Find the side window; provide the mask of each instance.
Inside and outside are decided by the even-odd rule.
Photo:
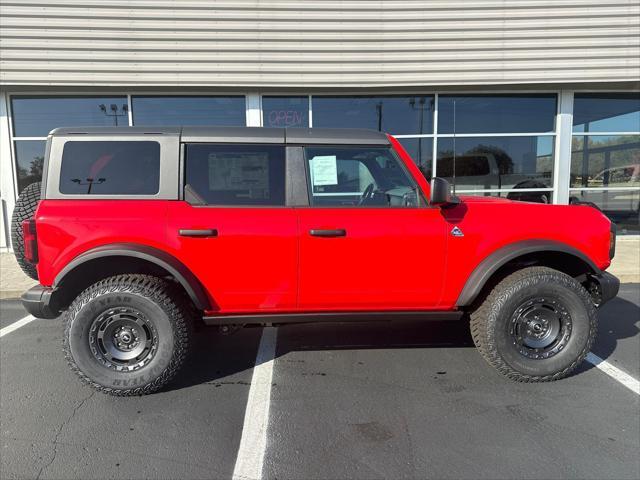
[[[185,184],[204,204],[213,205],[246,206],[285,206],[285,146],[277,145],[215,144],[187,144],[185,152]]]
[[[154,195],[159,192],[160,172],[160,143],[152,141],[67,141],[64,145],[62,157],[59,189],[61,194],[107,195]]]
[[[406,207],[417,206],[419,201],[417,186],[389,148],[371,147],[305,147],[305,154],[308,164],[308,178],[311,206],[344,207]]]

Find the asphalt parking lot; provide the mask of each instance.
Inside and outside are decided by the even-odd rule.
[[[515,384],[503,378],[486,365],[473,346],[464,323],[395,323],[307,325],[279,327],[269,334],[275,343],[275,359],[267,364],[256,358],[264,329],[251,327],[226,337],[211,329],[202,332],[187,372],[170,389],[147,397],[111,398],[83,386],[67,368],[61,349],[61,320],[35,320],[0,338],[0,478],[86,479],[97,478],[229,478],[236,474],[239,449],[246,455],[246,427],[260,412],[245,416],[248,406],[261,399],[249,395],[256,371],[269,366],[270,391],[263,412],[268,419],[264,452],[249,449],[249,455],[263,455],[262,478],[595,478],[640,479],[640,396],[588,362],[568,379],[548,384]],[[636,379],[640,378],[640,285],[624,284],[619,297],[600,310],[600,333],[593,353]],[[27,315],[16,300],[0,301],[0,328],[10,325]]]

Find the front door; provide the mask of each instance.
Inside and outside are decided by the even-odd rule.
[[[296,307],[297,285],[297,220],[295,210],[285,206],[285,148],[280,145],[238,144],[211,144],[196,143],[185,145],[185,201],[169,202],[167,237],[178,257],[200,280],[210,295],[216,311],[223,313],[291,311]]]
[[[430,309],[437,305],[443,289],[445,258],[445,222],[439,209],[427,206],[415,183],[393,151],[386,147],[309,146],[305,148],[305,154],[311,206],[298,209],[300,240],[300,284],[299,307],[304,310],[381,310]]]

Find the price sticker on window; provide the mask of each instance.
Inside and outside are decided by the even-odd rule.
[[[311,161],[311,171],[312,183],[314,186],[337,185],[338,183],[336,156],[315,156]]]

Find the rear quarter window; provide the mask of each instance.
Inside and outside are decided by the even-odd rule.
[[[59,191],[63,194],[98,195],[154,195],[159,192],[160,176],[160,143],[153,141],[69,141],[64,144],[61,166]]]

